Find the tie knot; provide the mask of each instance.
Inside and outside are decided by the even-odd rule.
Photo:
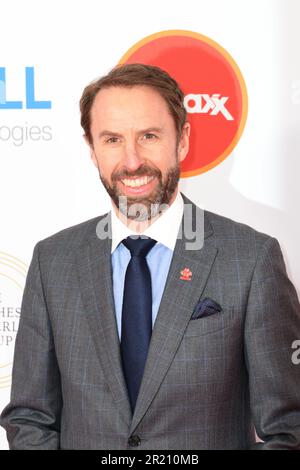
[[[142,238],[140,237],[136,238],[130,237],[125,238],[122,242],[125,246],[130,252],[132,257],[136,256],[145,257],[146,257],[148,253],[156,243],[156,240],[154,240],[150,238]]]

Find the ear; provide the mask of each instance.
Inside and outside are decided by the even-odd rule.
[[[189,149],[189,145],[190,131],[191,127],[189,122],[186,122],[183,127],[182,130],[178,146],[178,154],[179,162],[182,162],[186,157]]]
[[[85,141],[89,148],[91,158],[93,162],[96,167],[97,169],[98,167],[97,159],[96,157],[93,145],[88,139],[88,138],[84,133],[83,137]]]

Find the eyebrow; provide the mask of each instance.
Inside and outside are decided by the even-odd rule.
[[[108,130],[104,130],[99,133],[99,138],[110,136],[111,137],[122,137],[122,133],[121,135],[120,133]],[[142,135],[142,134],[154,132],[158,133],[162,133],[163,131],[163,129],[159,127],[151,127],[138,131],[138,134]]]

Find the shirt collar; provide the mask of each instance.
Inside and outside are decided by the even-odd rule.
[[[154,222],[143,232],[143,235],[149,236],[151,238],[162,244],[171,250],[174,250],[183,214],[184,204],[180,191],[178,191],[175,199],[168,209]],[[113,252],[121,241],[131,235],[136,235],[136,233],[125,225],[117,216],[112,206],[111,208],[111,223],[112,237],[111,254]]]

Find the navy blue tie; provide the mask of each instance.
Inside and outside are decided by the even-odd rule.
[[[147,254],[155,244],[155,240],[148,238],[135,238],[129,237],[122,242],[130,252],[131,256],[125,276],[122,312],[121,353],[124,376],[126,381],[132,412],[133,414],[142,378],[152,332],[152,299],[151,278],[146,259]]]

